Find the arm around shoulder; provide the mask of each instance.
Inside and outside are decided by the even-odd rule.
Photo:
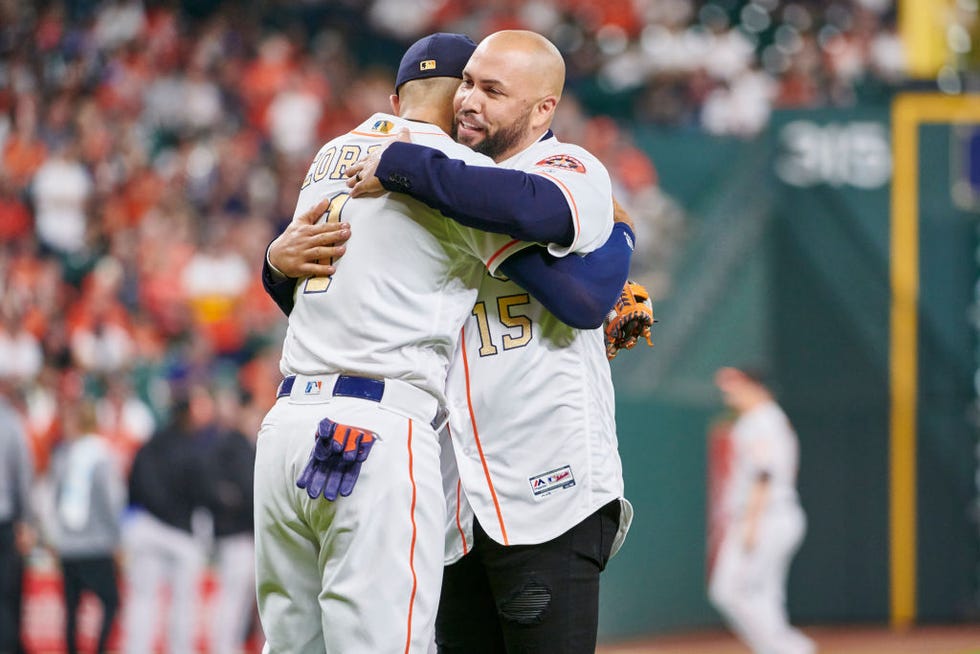
[[[539,175],[491,166],[470,165],[460,159],[452,159],[437,149],[410,143],[396,142],[388,146],[381,157],[376,174],[386,190],[405,193],[431,206],[463,225],[490,232],[507,234],[524,241],[570,245],[575,237],[574,218],[563,193],[555,182]]]
[[[512,255],[500,265],[500,270],[524,288],[562,322],[578,329],[593,329],[601,326],[610,309],[615,303],[627,279],[634,241],[632,230],[624,223],[616,223],[610,236],[604,245],[585,256],[573,255],[558,258],[551,255],[542,247],[529,247]]]

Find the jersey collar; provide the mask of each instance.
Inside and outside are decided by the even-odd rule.
[[[498,166],[503,167],[509,167],[510,163],[516,160],[533,147],[534,143],[522,151],[517,153],[506,160],[497,163]],[[548,129],[546,133],[535,143],[539,143],[555,137],[551,129]]]

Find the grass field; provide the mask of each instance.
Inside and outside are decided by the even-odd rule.
[[[980,654],[980,624],[943,627],[919,627],[906,631],[893,631],[885,627],[804,627],[803,631],[818,643],[820,654]],[[657,638],[605,644],[598,648],[597,654],[749,654],[749,650],[724,631],[666,636]]]

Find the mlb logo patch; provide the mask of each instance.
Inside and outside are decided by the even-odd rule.
[[[532,493],[536,498],[540,498],[560,490],[571,488],[575,486],[574,476],[569,465],[566,465],[529,478]]]
[[[312,380],[306,382],[304,393],[306,395],[317,395],[321,393],[322,387],[322,380]]]
[[[374,123],[372,127],[372,131],[388,134],[394,126],[391,121],[383,120],[379,120]]]
[[[436,69],[437,65],[436,64],[436,60],[425,60],[419,63],[420,71],[432,70]]]

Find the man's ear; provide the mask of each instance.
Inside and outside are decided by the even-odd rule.
[[[558,98],[554,96],[549,96],[539,101],[535,109],[536,118],[534,127],[547,126],[552,122],[558,102]]]
[[[400,110],[400,97],[396,94],[390,94],[389,99],[394,115],[400,115],[399,108]]]

